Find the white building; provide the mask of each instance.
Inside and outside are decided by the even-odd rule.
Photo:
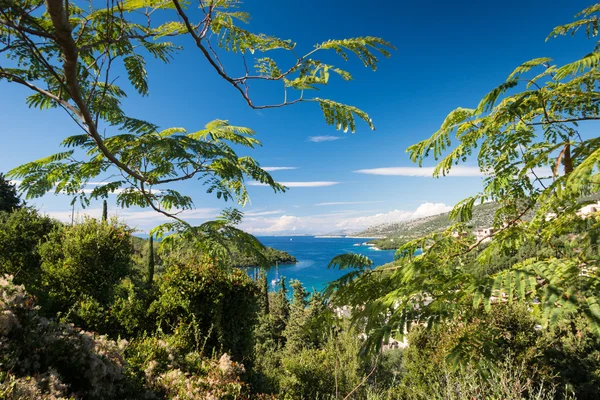
[[[487,227],[489,228],[481,228],[474,231],[474,233],[478,242],[480,241],[483,243],[491,241],[493,235],[495,231],[495,229],[491,227]]]
[[[591,214],[595,213],[599,211],[600,211],[600,201],[596,202],[597,203],[587,205],[583,207],[578,211],[577,210],[577,215],[583,218],[585,218]]]

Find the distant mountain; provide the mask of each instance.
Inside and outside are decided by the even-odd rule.
[[[449,213],[445,213],[403,222],[382,224],[370,227],[360,232],[352,234],[353,236],[374,237],[385,237],[385,239],[374,240],[378,248],[387,249],[396,248],[400,245],[408,241],[434,232],[441,231],[453,224],[449,219]],[[499,208],[498,203],[485,203],[473,207],[473,218],[469,224],[475,229],[493,225],[494,212]]]

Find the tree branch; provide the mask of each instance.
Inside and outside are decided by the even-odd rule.
[[[118,167],[136,179],[142,182],[147,181],[147,178],[134,171],[115,157],[106,147],[97,129],[97,127],[87,105],[83,99],[77,76],[78,56],[78,51],[74,40],[71,34],[72,30],[67,13],[63,6],[62,0],[46,0],[46,7],[56,31],[56,40],[60,47],[63,55],[63,66],[67,86],[71,97],[78,107],[83,121],[87,128],[87,132],[97,145],[102,154],[105,156]]]

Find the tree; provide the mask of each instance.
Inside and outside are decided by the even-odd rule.
[[[3,211],[11,212],[12,211],[20,206],[20,202],[15,185],[5,178],[4,174],[0,172],[0,212]]]
[[[287,297],[288,290],[286,284],[286,279],[282,276],[279,280],[278,284],[279,286],[276,292],[269,293],[269,311],[271,330],[276,341],[281,345],[284,343],[283,333],[289,320],[290,310],[290,306]]]
[[[341,129],[355,131],[357,117],[373,128],[372,121],[366,113],[357,108],[328,99],[305,96],[305,91],[327,85],[332,73],[347,81],[352,78],[349,72],[315,58],[318,53],[332,51],[346,61],[351,52],[367,67],[375,70],[378,64],[377,53],[388,58],[391,45],[380,38],[366,37],[324,41],[303,55],[296,55],[296,43],[265,34],[255,34],[243,28],[251,16],[239,9],[239,0],[199,0],[195,7],[179,0],[161,1],[111,0],[105,5],[65,3],[61,0],[40,1],[3,0],[0,4],[0,45],[10,61],[0,67],[0,80],[27,87],[33,93],[25,100],[29,106],[43,109],[61,107],[81,129],[81,134],[65,138],[62,144],[67,150],[13,169],[9,176],[22,179],[21,188],[28,198],[38,197],[49,191],[65,192],[86,205],[94,198],[104,198],[110,193],[116,193],[117,204],[123,207],[136,206],[151,208],[174,219],[164,230],[191,230],[190,226],[176,215],[178,211],[193,208],[192,198],[168,187],[175,182],[197,178],[205,184],[208,192],[226,200],[234,200],[243,206],[249,201],[244,180],[250,178],[270,186],[277,193],[285,190],[251,157],[238,157],[233,148],[253,148],[260,145],[251,129],[232,125],[226,120],[209,121],[202,129],[190,132],[181,126],[161,130],[156,124],[129,116],[120,104],[127,92],[113,83],[114,69],[125,68],[131,85],[142,97],[149,94],[149,84],[145,67],[147,53],[166,64],[182,49],[167,39],[185,35],[220,77],[232,85],[250,108],[259,109],[284,107],[303,102],[318,103],[327,123]],[[251,84],[257,82],[282,85],[284,101],[260,104],[251,97]],[[246,72],[239,76],[230,75],[219,54],[224,52],[237,53]],[[84,188],[91,179],[110,172],[119,179],[97,186],[88,194]],[[295,61],[284,67],[270,53],[288,53]],[[248,54],[257,56],[252,67],[248,66]],[[196,236],[203,236],[205,232],[195,229]]]
[[[372,340],[368,343],[375,347],[390,335],[401,335],[414,323],[433,325],[442,320],[463,317],[466,307],[491,309],[496,303],[523,300],[539,312],[544,326],[551,327],[568,314],[584,315],[598,335],[600,331],[600,282],[597,272],[599,261],[596,240],[600,221],[596,214],[584,220],[576,214],[583,205],[591,203],[598,192],[600,156],[600,137],[586,138],[578,124],[599,120],[600,49],[597,41],[590,54],[563,66],[553,65],[551,58],[539,58],[523,63],[501,84],[484,97],[476,108],[457,108],[448,115],[436,133],[406,150],[419,165],[431,156],[439,162],[433,173],[436,178],[450,173],[455,165],[475,159],[485,176],[482,192],[458,204],[450,214],[457,223],[442,233],[434,233],[407,243],[398,250],[395,265],[376,269],[362,259],[340,256],[332,261],[332,266],[350,267],[354,270],[334,284],[330,289],[345,304],[364,305],[355,312],[357,320],[365,321]],[[494,215],[494,232],[487,238],[478,240],[453,237],[452,232],[466,230],[474,204],[494,200],[500,205]],[[514,253],[527,243],[537,243],[543,249],[553,249],[553,252],[541,251],[490,274],[475,273],[475,267],[488,265],[495,255]],[[599,4],[578,13],[579,21],[555,28],[548,38],[585,31],[589,39],[597,37]],[[554,241],[560,237],[577,239],[561,248],[556,248]],[[531,221],[523,221],[526,214],[531,214]]]
[[[289,318],[283,334],[286,339],[286,347],[288,351],[293,352],[299,351],[308,343],[307,334],[307,309],[308,303],[307,298],[309,294],[305,289],[300,281],[296,280],[291,280],[290,285],[293,290],[293,296],[291,306],[290,304]]]
[[[102,220],[105,224],[107,222],[108,218],[108,212],[107,201],[103,199],[102,219]]]

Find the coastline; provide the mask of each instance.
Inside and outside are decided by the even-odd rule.
[[[341,235],[315,235],[314,238],[335,238],[356,239],[384,239],[387,237],[383,236],[361,236]]]

